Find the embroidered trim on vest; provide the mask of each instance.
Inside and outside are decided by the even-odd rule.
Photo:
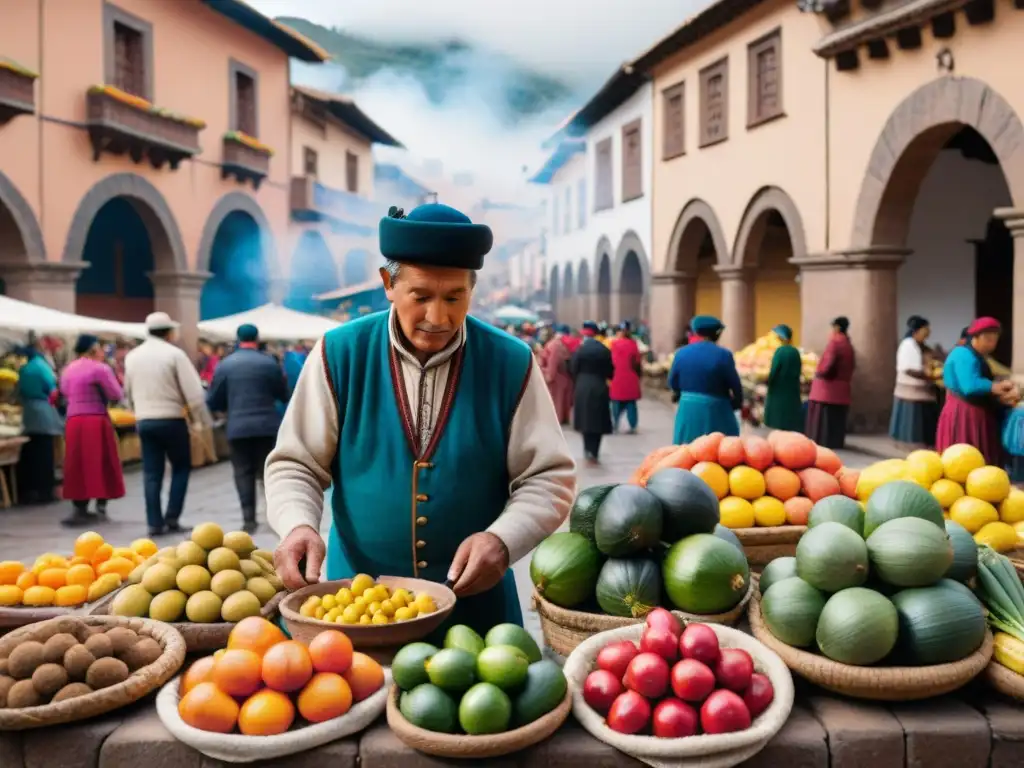
[[[403,428],[408,446],[413,457],[427,462],[436,450],[447,424],[460,377],[465,348],[465,341],[451,357],[447,382],[437,421],[429,444],[421,451],[412,415],[412,410],[405,387],[404,378],[398,353],[389,340],[389,361],[391,370],[393,390],[399,407]]]
[[[462,343],[451,359],[447,383],[436,425],[431,439],[422,456],[422,460],[429,462],[437,448],[446,426],[450,415],[460,376],[464,357],[465,343]]]

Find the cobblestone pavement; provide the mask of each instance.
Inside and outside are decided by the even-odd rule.
[[[671,442],[674,411],[668,404],[653,400],[640,400],[640,427],[637,435],[619,434],[606,437],[602,446],[602,464],[598,467],[583,467],[581,437],[573,431],[568,432],[569,447],[580,464],[579,487],[625,480],[645,455],[655,448]],[[58,522],[70,511],[66,503],[55,503],[50,505],[12,508],[0,511],[0,560],[13,559],[33,560],[36,555],[46,551],[69,552],[78,533],[61,527]],[[223,463],[193,470],[183,520],[188,526],[208,521],[218,522],[228,531],[241,525],[241,516],[229,463]],[[97,529],[115,546],[126,545],[147,533],[142,492],[142,471],[135,466],[126,472],[126,497],[109,503],[110,522]],[[520,592],[527,608],[531,590],[528,557],[516,565],[515,570]],[[254,538],[259,546],[273,549],[277,540],[275,534],[266,526],[261,512],[261,528]],[[875,460],[860,453],[840,452],[847,466],[863,467]],[[539,631],[534,614],[524,610],[530,630]],[[174,537],[157,543],[174,543]],[[324,533],[328,521],[325,515]]]

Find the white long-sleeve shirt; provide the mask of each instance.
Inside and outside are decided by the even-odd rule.
[[[163,339],[151,336],[142,344],[128,353],[125,358],[124,390],[126,401],[135,414],[137,420],[183,418],[186,407],[193,423],[210,424],[210,416],[205,404],[205,393],[198,373],[186,353],[175,345]]]
[[[510,480],[510,498],[501,516],[486,529],[502,540],[509,550],[510,564],[520,559],[560,526],[567,516],[576,491],[575,467],[543,377],[535,361],[531,361],[530,377],[512,420],[505,459]],[[282,539],[301,524],[319,530],[324,503],[323,494],[331,483],[331,466],[338,448],[339,432],[338,405],[324,364],[322,340],[316,343],[302,370],[265,471],[268,522]],[[452,356],[465,341],[465,325],[451,345],[422,364],[400,343],[393,311],[389,320],[391,342],[400,355],[403,381],[421,446],[427,444],[437,422]]]

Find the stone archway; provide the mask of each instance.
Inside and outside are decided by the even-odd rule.
[[[595,308],[596,314],[593,319],[598,322],[607,322],[611,321],[612,269],[612,260],[613,248],[610,241],[606,236],[602,236],[597,245],[595,256],[596,271],[595,290],[596,297]]]
[[[650,272],[648,257],[639,236],[630,229],[622,237],[616,251],[612,266],[612,284],[613,302],[618,304],[614,312],[615,322],[628,321],[636,323],[647,319],[647,299],[649,294]]]
[[[71,310],[74,304],[73,281],[79,270],[75,267],[69,268],[59,262],[47,262],[45,244],[38,220],[31,206],[7,176],[0,170],[0,280],[4,294],[20,300]]]
[[[308,229],[300,236],[290,260],[291,264],[288,294],[284,304],[289,308],[305,312],[314,313],[322,306],[315,296],[335,290],[341,287],[338,276],[338,269],[329,246],[321,233],[314,229]]]
[[[693,198],[682,210],[672,231],[666,263],[666,272],[692,273],[696,271],[702,251],[706,252],[709,241],[714,253],[718,265],[728,265],[730,257],[727,242],[723,230],[715,213],[708,203],[698,198]]]
[[[582,321],[590,320],[593,310],[592,303],[593,287],[591,279],[589,259],[583,257],[578,264],[576,275],[576,285],[578,297],[578,308]]]
[[[278,276],[278,264],[275,241],[270,223],[259,203],[248,194],[236,191],[225,194],[216,203],[208,216],[203,229],[197,253],[197,269],[207,273],[210,267],[214,240],[222,223],[232,212],[242,212],[251,217],[260,230],[262,253],[273,278]]]
[[[578,313],[579,307],[572,263],[566,263],[562,269],[560,316],[561,321],[575,328],[579,323]]]
[[[806,256],[807,249],[802,218],[795,204],[789,195],[778,187],[768,186],[762,188],[753,196],[742,217],[732,255],[734,266],[757,267],[759,253],[768,223],[768,216],[773,211],[781,217],[788,231],[793,253],[791,258],[802,259]]]

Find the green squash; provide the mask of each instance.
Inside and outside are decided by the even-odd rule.
[[[887,657],[896,645],[899,629],[899,621],[896,609],[890,600],[875,591],[860,587],[855,587],[835,593],[826,603],[819,617],[816,632],[817,645],[825,656],[840,663],[862,666],[874,664]]]
[[[863,536],[867,539],[881,525],[891,520],[910,517],[922,519],[932,523],[940,529],[944,529],[944,519],[941,506],[936,498],[926,489],[914,482],[900,480],[883,484],[871,496],[867,503],[865,512]]]
[[[825,592],[832,593],[864,584],[869,574],[869,564],[867,547],[863,539],[847,526],[837,522],[823,522],[807,531],[799,540],[796,551],[797,575],[812,586]]]
[[[567,682],[560,666],[547,658],[531,664],[527,671],[527,679],[513,700],[513,725],[517,728],[530,724],[554,709],[563,701],[567,688]]]
[[[743,545],[737,535],[730,529],[720,524],[717,524],[712,534],[723,540],[728,542],[737,548],[740,552],[744,552]]]
[[[665,468],[657,472],[648,479],[645,489],[660,501],[664,511],[664,539],[672,543],[695,533],[713,533],[719,522],[719,500],[705,481],[688,470],[673,468]]]
[[[654,548],[659,544],[662,532],[663,514],[661,503],[645,489],[634,485],[619,485],[610,491],[601,504],[596,517],[594,532],[597,548],[608,557],[629,557]]]
[[[594,540],[594,527],[598,511],[606,496],[619,484],[605,484],[585,488],[579,492],[570,512],[569,519],[569,532],[580,533],[592,541]]]
[[[981,600],[977,596],[970,588],[961,582],[947,578],[938,581],[934,586],[937,588],[944,588],[953,590],[971,599],[979,605],[983,607]]]
[[[556,605],[570,608],[583,602],[593,596],[601,564],[601,556],[594,543],[579,533],[562,532],[553,534],[540,543],[532,556],[530,566],[530,577],[539,594]]]
[[[695,614],[717,614],[730,610],[740,602],[749,588],[750,573],[746,557],[731,544],[711,534],[694,534],[672,545],[666,554],[662,566],[665,589],[669,599],[676,608]]]
[[[812,528],[824,522],[836,522],[848,527],[860,536],[863,536],[864,522],[865,513],[859,502],[842,495],[834,495],[819,500],[812,508],[808,520],[808,527]]]
[[[827,596],[798,577],[793,576],[776,582],[764,593],[761,604],[762,616],[767,627],[776,638],[790,646],[799,647],[807,647],[814,644],[818,620],[827,600]]]
[[[652,561],[644,559],[613,559],[606,561],[599,574],[596,587],[596,595],[597,601],[602,610],[609,615],[632,618],[642,618],[661,602],[661,575],[656,564]]]
[[[946,530],[916,516],[892,519],[879,527],[868,538],[867,545],[872,571],[881,580],[899,587],[920,587],[932,585],[944,576],[953,560],[953,548]]]
[[[762,595],[766,592],[771,585],[784,579],[797,576],[797,567],[796,558],[791,556],[775,558],[767,564],[762,571],[759,578],[759,590]]]
[[[945,520],[945,530],[949,536],[953,551],[953,559],[944,576],[959,582],[966,582],[975,576],[977,572],[978,560],[977,544],[969,532],[960,524],[951,520]]]
[[[892,597],[899,619],[899,649],[902,659],[912,664],[925,665],[944,664],[961,660],[976,651],[984,641],[987,630],[983,608],[977,599],[956,588],[944,585],[906,589]]]

